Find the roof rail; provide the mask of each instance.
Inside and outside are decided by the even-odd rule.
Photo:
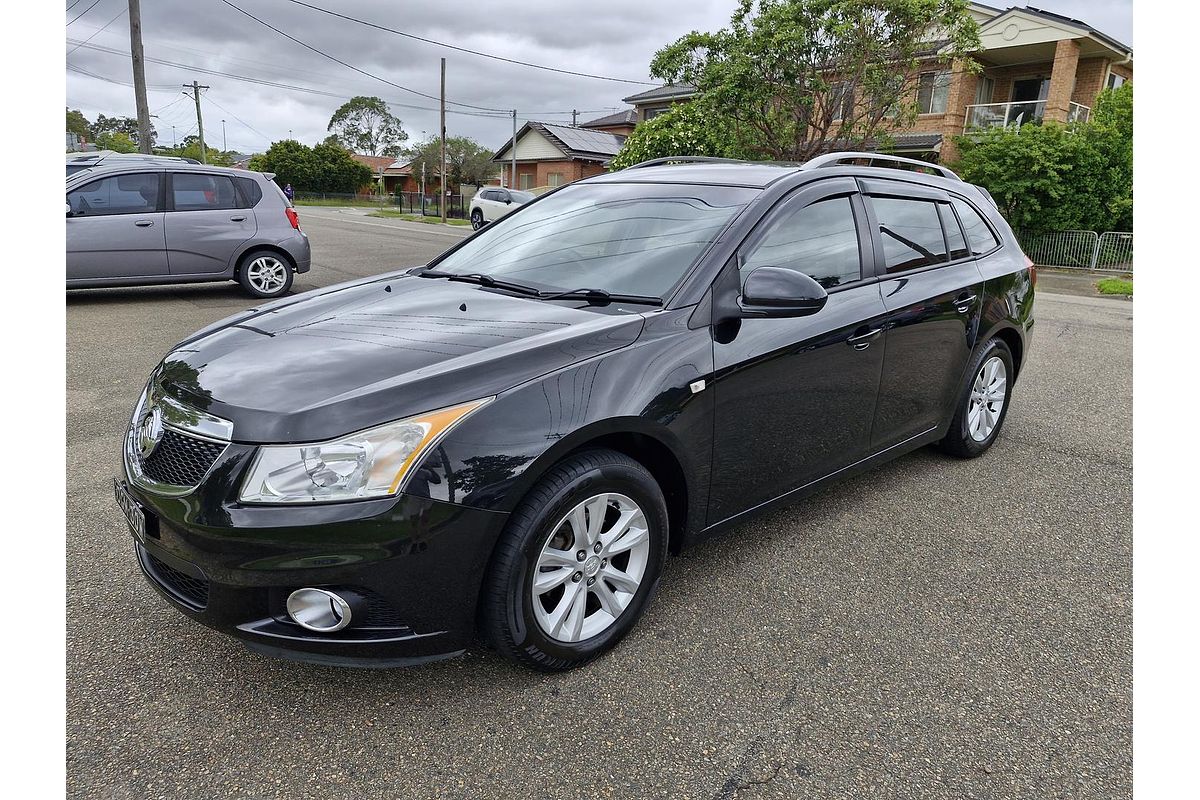
[[[945,167],[916,159],[879,153],[845,151],[824,154],[811,159],[803,164],[803,168],[818,168],[832,166],[851,159],[866,159],[869,166],[875,166],[874,161],[892,162],[881,166],[900,169],[903,167],[893,165],[911,165],[934,171],[943,177],[959,181],[963,180],[957,174]]]
[[[690,156],[671,156],[644,161],[630,166],[626,169],[634,169],[667,164],[680,163],[748,163],[741,159],[737,159],[714,157]]]

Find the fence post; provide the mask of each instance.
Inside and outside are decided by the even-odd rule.
[[[1095,271],[1097,267],[1098,260],[1100,252],[1100,245],[1101,237],[1097,237],[1094,247],[1089,269]]]

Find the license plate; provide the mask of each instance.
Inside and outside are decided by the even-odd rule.
[[[124,514],[132,534],[139,543],[144,545],[146,538],[146,516],[143,510],[121,482],[114,480],[114,491],[116,502]]]

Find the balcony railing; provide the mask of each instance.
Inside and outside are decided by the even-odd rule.
[[[1020,126],[1026,124],[1041,125],[1045,117],[1046,100],[967,105],[964,132],[999,127]],[[1067,123],[1086,122],[1090,116],[1090,108],[1072,101],[1069,105]]]

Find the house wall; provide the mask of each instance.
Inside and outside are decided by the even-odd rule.
[[[517,182],[510,182],[511,163],[502,165],[502,172],[505,185],[514,188],[521,188],[520,180],[523,175],[528,175],[531,182],[527,188],[550,186],[550,173],[558,173],[562,175],[561,183],[565,184],[603,173],[604,169],[603,164],[575,160],[557,159],[527,163],[517,162]]]

